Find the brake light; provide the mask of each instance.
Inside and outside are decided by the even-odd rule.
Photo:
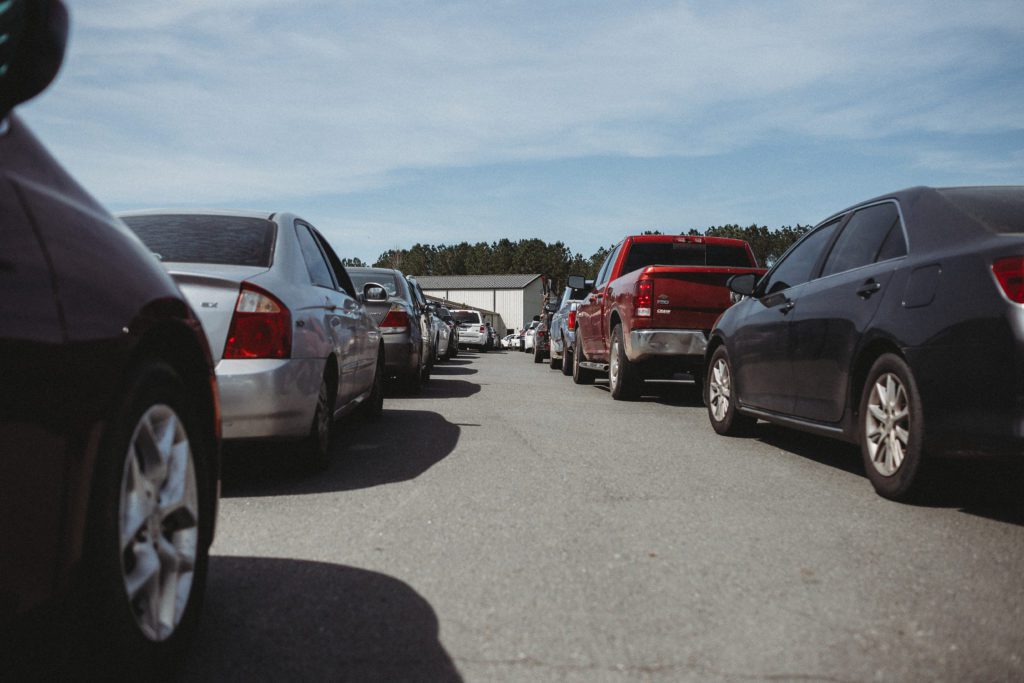
[[[291,345],[291,319],[290,312],[284,304],[268,292],[247,282],[243,282],[240,291],[229,329],[223,355],[224,359],[286,358],[290,357]]]
[[[577,313],[575,305],[573,305],[570,310],[568,314],[567,321],[567,326],[569,330],[575,329],[576,323],[576,319]]]
[[[638,317],[651,317],[651,306],[653,287],[653,281],[648,279],[642,279],[637,282],[635,300],[635,315]]]
[[[996,260],[992,266],[993,272],[1007,297],[1015,303],[1024,303],[1024,256],[1015,256]]]
[[[409,329],[409,316],[403,309],[394,303],[384,318],[379,324],[379,328],[382,334],[392,334],[403,333]]]
[[[485,326],[481,325],[479,329],[480,334],[481,333],[485,333],[486,329]]]

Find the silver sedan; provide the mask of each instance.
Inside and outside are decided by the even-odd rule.
[[[332,426],[335,419],[361,406],[374,418],[382,412],[384,353],[380,331],[364,308],[364,298],[386,299],[379,287],[365,293],[357,291],[331,246],[313,226],[291,213],[195,212],[132,212],[120,216],[162,262],[200,318],[214,356],[221,401],[224,439],[303,438],[305,456],[313,467],[321,469],[328,465]]]

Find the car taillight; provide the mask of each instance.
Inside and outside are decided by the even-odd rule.
[[[481,333],[485,333],[486,329],[485,326],[480,326],[479,331]]]
[[[536,336],[539,337],[543,337],[545,333],[543,330],[538,329],[536,332]]]
[[[576,325],[576,317],[577,313],[574,305],[574,307],[570,309],[567,319],[567,326],[569,330],[573,330]]]
[[[635,315],[638,317],[651,317],[651,304],[653,288],[653,280],[642,279],[637,282],[635,300]]]
[[[392,334],[403,333],[409,329],[409,316],[400,306],[393,305],[379,325],[380,330],[382,334]]]
[[[1007,297],[1012,301],[1018,303],[1024,303],[1024,256],[1015,256],[996,260],[992,266],[993,272]]]
[[[224,359],[286,358],[290,357],[291,345],[291,317],[288,308],[270,293],[243,281],[229,329],[223,355]]]

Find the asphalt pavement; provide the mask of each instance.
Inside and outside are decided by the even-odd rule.
[[[604,383],[584,387],[520,352],[465,353],[438,368],[419,397],[390,391],[381,421],[340,423],[331,469],[313,476],[298,466],[289,445],[230,450],[224,474],[221,508],[200,632],[184,669],[185,680],[664,681],[1024,681],[1024,496],[1019,469],[987,464],[953,467],[926,505],[894,504],[875,495],[863,473],[856,448],[762,424],[754,438],[717,437],[693,387],[650,384],[651,394],[636,402],[613,402]]]

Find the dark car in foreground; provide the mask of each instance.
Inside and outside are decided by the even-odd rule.
[[[712,426],[722,435],[747,431],[760,419],[860,444],[867,476],[879,494],[892,499],[907,499],[921,490],[922,476],[940,456],[1022,454],[1024,440],[1024,187],[913,188],[876,198],[832,215],[803,237],[762,277],[741,274],[730,281],[731,290],[745,298],[721,315],[708,343],[705,397]]]
[[[143,245],[65,172],[10,109],[45,88],[58,70],[66,37],[68,14],[60,2],[0,2],[0,231],[0,379],[0,587],[0,678],[48,677],[47,668],[62,656],[99,658],[103,677],[164,677],[196,628],[217,512],[220,462],[217,388],[209,349],[199,322],[178,288]]]

